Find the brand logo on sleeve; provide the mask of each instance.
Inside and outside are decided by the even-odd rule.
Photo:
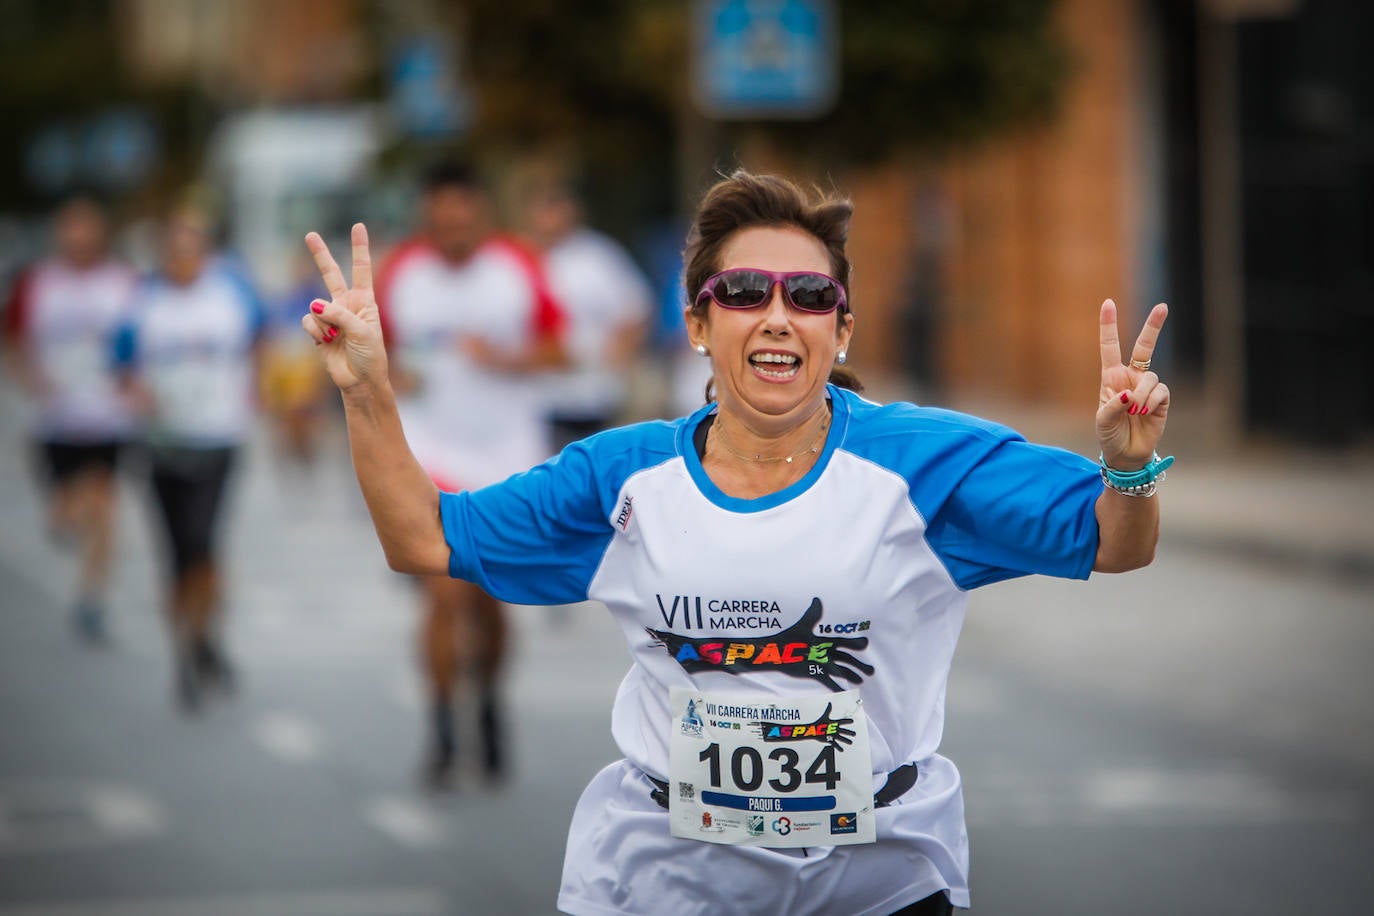
[[[627,495],[622,502],[617,516],[614,524],[623,532],[627,530],[632,514],[632,497]]]
[[[793,625],[768,636],[755,638],[708,636],[688,636],[664,630],[645,627],[655,645],[662,646],[687,672],[716,671],[737,674],[747,671],[777,671],[792,677],[813,679],[836,691],[843,690],[836,678],[857,686],[875,669],[854,654],[867,648],[868,637],[830,636],[820,622],[823,615],[822,601],[817,597]]]

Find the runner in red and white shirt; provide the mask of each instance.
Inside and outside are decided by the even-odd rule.
[[[563,317],[531,252],[492,231],[486,193],[470,170],[447,163],[431,170],[425,179],[422,234],[400,245],[382,267],[377,284],[377,298],[385,335],[395,356],[392,365],[406,437],[429,475],[444,489],[473,489],[497,482],[548,457],[551,451],[537,376],[566,363],[561,337]],[[463,667],[471,662],[478,691],[484,768],[489,777],[501,777],[505,767],[496,684],[506,647],[507,629],[501,604],[472,584],[445,577],[423,578],[426,607],[422,652],[432,704],[431,745],[425,776],[436,785],[449,781],[455,764],[453,695]],[[476,652],[459,652],[460,629],[478,640]]]
[[[10,365],[32,401],[31,433],[50,493],[48,504],[50,530],[76,546],[80,554],[80,574],[73,616],[79,635],[96,643],[106,635],[104,600],[112,552],[115,471],[119,452],[134,431],[135,419],[120,394],[113,365],[113,335],[127,315],[136,277],[133,269],[109,255],[107,216],[95,201],[78,197],[61,206],[54,219],[54,254],[23,272],[11,293],[3,324]]]
[[[529,188],[524,205],[524,226],[532,242],[539,248],[551,288],[568,314],[567,346],[573,365],[569,370],[550,375],[545,385],[546,403],[553,434],[559,448],[609,427],[620,417],[626,403],[630,370],[643,351],[653,293],[637,264],[616,240],[586,225],[582,204],[570,183],[553,180]]]

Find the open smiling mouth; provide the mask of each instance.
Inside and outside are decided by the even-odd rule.
[[[785,381],[794,378],[799,372],[802,362],[801,358],[794,354],[775,352],[759,352],[751,355],[749,361],[756,373],[770,380]]]

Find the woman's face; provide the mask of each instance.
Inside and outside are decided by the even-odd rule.
[[[203,269],[209,254],[209,243],[208,230],[203,221],[190,214],[176,214],[169,219],[165,231],[163,257],[163,270],[169,280],[178,285],[187,285],[195,281]]]
[[[687,313],[688,329],[692,345],[705,344],[711,357],[719,407],[753,423],[782,429],[809,418],[823,399],[825,388],[837,351],[848,347],[854,317],[846,312],[837,322],[837,313],[816,314],[799,311],[788,305],[781,287],[775,284],[768,302],[755,309],[726,309],[711,301],[703,319]],[[824,244],[808,233],[796,227],[753,227],[741,230],[728,240],[722,252],[720,270],[746,267],[774,271],[814,271],[829,274],[833,271]],[[794,363],[761,360],[767,354],[791,357]]]

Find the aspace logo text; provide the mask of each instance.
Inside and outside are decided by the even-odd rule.
[[[767,743],[814,740],[835,745],[842,751],[845,745],[852,744],[857,731],[850,727],[854,722],[853,717],[831,718],[833,704],[828,704],[822,714],[815,720],[808,723],[795,723],[797,716],[793,715],[783,717],[775,716],[750,724]],[[779,721],[784,718],[794,720],[790,722]]]
[[[812,603],[795,623],[770,637],[738,637],[700,636],[645,627],[656,644],[663,646],[687,672],[718,671],[735,674],[745,671],[773,670],[794,677],[815,679],[836,692],[842,689],[835,679],[858,685],[875,669],[854,654],[868,647],[868,637],[819,637],[816,632],[822,629],[823,607],[820,598],[813,598]],[[675,600],[670,611],[659,605],[665,621],[678,621],[678,608],[687,602]],[[688,613],[684,610],[683,630],[695,629]],[[698,616],[696,626],[700,626],[700,609],[696,608]]]

